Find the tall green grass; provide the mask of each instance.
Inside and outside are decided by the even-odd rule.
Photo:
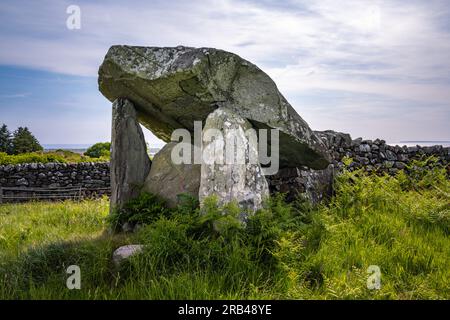
[[[106,219],[108,208],[107,199],[78,202],[14,204],[0,206],[0,299],[281,299],[450,299],[450,184],[442,168],[424,170],[418,175],[401,173],[395,177],[367,175],[360,171],[351,172],[345,171],[336,180],[336,194],[328,204],[316,207],[301,201],[286,205],[281,196],[270,199],[264,208],[242,224],[238,218],[242,211],[233,203],[219,208],[212,197],[201,210],[188,201],[174,210],[150,210],[148,219],[139,214],[139,201],[144,203],[153,197],[144,196],[129,207],[138,215],[135,220],[146,225],[133,234],[115,235],[109,233],[110,223],[120,221],[124,216]],[[130,259],[117,268],[111,262],[112,253],[119,245],[140,243],[145,245],[144,252]],[[66,268],[73,263],[81,267],[81,290],[68,290],[65,285],[67,277]],[[381,287],[378,291],[367,288],[368,267],[376,264],[381,269]],[[130,211],[121,213],[131,219]]]

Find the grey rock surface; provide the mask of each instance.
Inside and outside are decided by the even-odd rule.
[[[301,171],[301,175],[304,179],[304,183],[305,187],[304,197],[312,203],[317,204],[326,198],[331,197],[333,190],[333,182],[335,174],[334,166],[330,164],[326,169],[320,170],[316,170],[308,169]]]
[[[283,168],[275,175],[267,177],[271,193],[281,193],[285,194],[286,200],[290,202],[300,198],[308,200],[314,204],[318,204],[323,200],[329,198],[332,194],[332,185],[334,177],[336,171],[332,164],[325,169],[321,170],[315,170],[307,168]]]
[[[339,132],[338,132],[331,130],[327,130],[325,131],[314,131],[315,134],[321,138],[324,142],[327,148],[330,149],[333,147],[348,147],[352,146],[352,140],[350,134]]]
[[[124,96],[134,102],[138,112],[139,121],[161,139],[169,143],[173,129],[184,128],[193,131],[193,120],[205,120],[210,113],[219,107],[225,107],[251,122],[253,126],[260,128],[276,128],[280,130],[280,160],[283,166],[297,166],[304,165],[316,169],[325,169],[331,159],[324,144],[297,113],[278,90],[272,79],[255,65],[232,53],[210,48],[173,47],[169,48],[121,46],[111,46],[99,70],[99,90],[111,101]]]
[[[178,195],[183,193],[192,196],[197,199],[200,185],[200,178],[201,164],[194,164],[193,158],[191,160],[191,164],[176,164],[172,161],[171,156],[172,152],[178,143],[172,142],[167,144],[154,156],[150,172],[144,184],[143,191],[149,192],[158,195],[167,201],[168,206],[175,207],[178,203]],[[193,157],[193,151],[191,145],[191,154]]]
[[[145,246],[141,245],[126,245],[118,248],[114,251],[113,256],[113,263],[117,266],[119,266],[121,262],[137,254],[141,253]]]
[[[132,103],[126,99],[117,99],[113,104],[112,118],[111,155],[111,187],[110,210],[114,210],[139,195],[144,181],[150,170],[151,162],[147,154],[144,136],[141,128],[138,123],[135,109]]]
[[[220,204],[224,204],[236,200],[240,207],[251,211],[255,211],[261,208],[264,199],[269,196],[269,190],[267,182],[262,172],[262,169],[258,161],[254,162],[251,159],[258,159],[258,152],[257,148],[246,136],[245,131],[252,128],[250,123],[232,111],[225,108],[219,108],[208,116],[204,128],[204,132],[210,129],[220,130],[223,139],[212,139],[210,141],[203,136],[204,160],[201,166],[201,177],[199,195],[200,202],[206,197],[212,195],[217,195]],[[234,142],[237,148],[227,149],[227,137],[234,136]],[[213,159],[215,163],[208,162],[208,159]]]

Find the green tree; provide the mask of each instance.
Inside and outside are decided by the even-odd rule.
[[[110,142],[105,142],[103,143],[97,143],[88,148],[84,155],[94,158],[99,158],[103,156],[110,156],[110,152],[111,144]]]
[[[27,127],[20,127],[13,133],[12,144],[12,154],[18,154],[38,151],[42,151],[43,148],[38,141],[30,131]]]
[[[12,150],[11,149],[11,134],[6,125],[7,124],[3,124],[0,129],[0,152],[4,152],[10,154]]]

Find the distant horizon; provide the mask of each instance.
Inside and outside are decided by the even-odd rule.
[[[404,140],[400,141],[387,141],[387,144],[392,145],[397,145],[404,144],[402,145],[412,146],[419,145],[424,146],[441,145],[444,147],[450,147],[450,140]],[[46,144],[42,143],[44,150],[66,149],[73,150],[86,149],[96,143],[95,141],[94,143],[82,144],[73,144],[69,143],[63,144],[54,143]],[[150,148],[161,148],[167,143],[161,142],[163,143],[154,143],[150,144]]]
[[[96,143],[86,144],[47,144],[41,143],[42,147],[46,150],[66,149],[71,150],[82,150],[86,149],[95,144]],[[150,148],[159,148],[164,147],[165,143],[161,144],[150,144]]]
[[[414,142],[431,143],[439,142],[444,143],[450,143],[450,140],[407,140],[403,141],[399,141],[399,143],[410,143]]]
[[[86,143],[41,143],[42,146],[78,146],[76,145],[83,146],[90,146],[96,143],[101,142],[110,142],[108,141],[96,141],[98,142]],[[436,140],[406,140],[396,141],[399,143],[406,143],[419,142],[428,143],[437,142],[450,143],[450,140],[446,140],[438,139]],[[163,143],[159,143],[162,144],[166,144],[164,141]],[[352,140],[356,140],[353,137]]]

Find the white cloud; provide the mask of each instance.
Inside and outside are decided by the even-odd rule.
[[[257,64],[275,79],[280,89],[287,97],[314,90],[337,90],[362,94],[382,96],[399,104],[406,103],[429,105],[449,106],[439,115],[450,122],[450,32],[442,26],[442,21],[450,20],[445,1],[425,1],[351,0],[291,1],[284,5],[233,0],[213,0],[209,1],[159,1],[109,2],[79,1],[82,14],[82,30],[72,31],[65,28],[66,8],[71,2],[40,1],[20,8],[14,3],[0,5],[2,9],[0,63],[30,67],[68,74],[95,76],[109,45],[121,43],[135,45],[166,46],[184,45],[216,47],[235,52]],[[361,117],[378,112],[378,102],[369,100],[363,107],[352,110]],[[302,116],[302,102],[295,99],[293,104]],[[341,110],[330,104],[327,112],[338,114]],[[444,126],[440,131],[445,135],[450,135],[449,129]],[[320,118],[321,114],[316,112],[314,119]],[[354,124],[347,123],[350,131]]]

